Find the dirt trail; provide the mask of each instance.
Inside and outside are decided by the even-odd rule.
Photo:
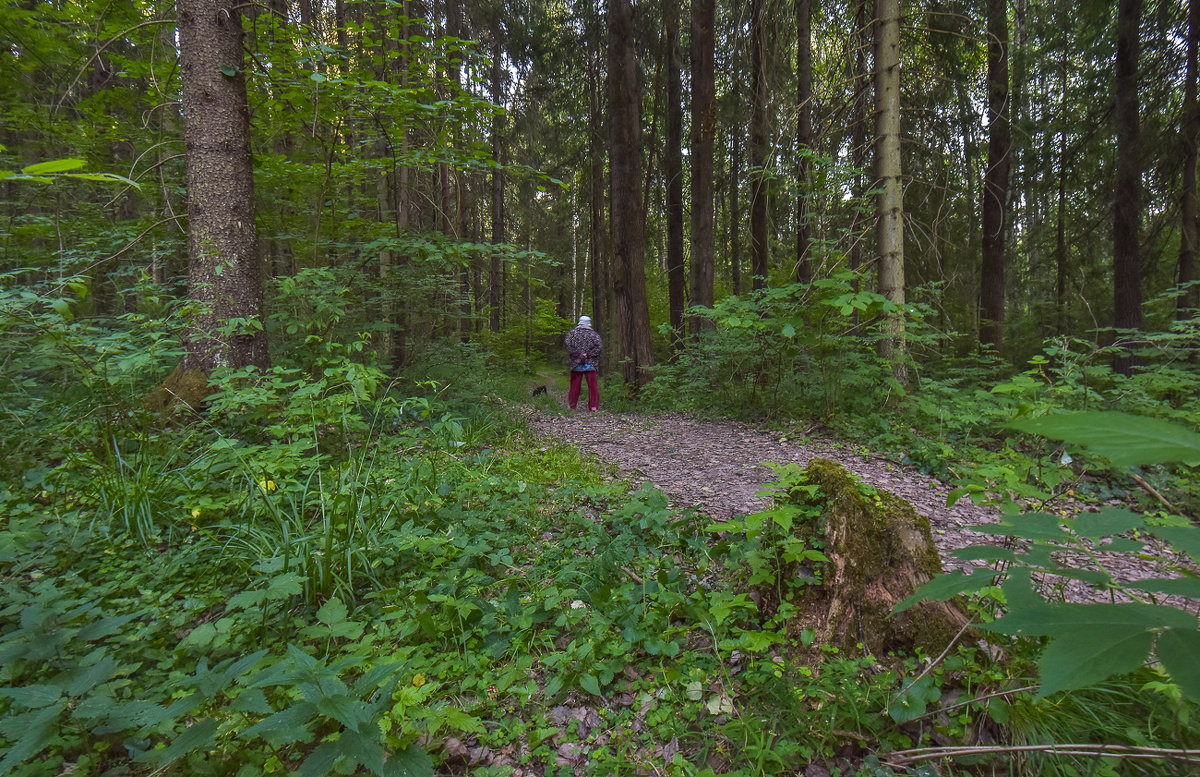
[[[775,475],[762,462],[804,464],[817,457],[833,460],[871,485],[904,498],[928,519],[946,570],[971,566],[947,555],[957,548],[989,542],[989,535],[972,532],[965,527],[999,521],[999,511],[963,500],[947,507],[947,495],[953,488],[914,469],[880,457],[857,453],[836,442],[763,431],[735,421],[701,421],[683,414],[619,414],[608,412],[567,411],[562,415],[539,410],[531,405],[523,408],[534,430],[541,435],[566,441],[606,462],[613,463],[635,483],[650,482],[668,495],[674,507],[693,508],[720,519],[764,509],[770,500],[755,496]],[[1158,576],[1176,576],[1163,563],[1141,560],[1129,554],[1102,554],[1109,572],[1126,581]],[[1066,598],[1078,601],[1098,598],[1098,593],[1075,581],[1067,583]],[[550,387],[549,393],[566,409],[565,393]]]

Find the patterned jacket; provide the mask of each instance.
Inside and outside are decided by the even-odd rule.
[[[601,337],[595,330],[587,327],[576,327],[568,332],[564,339],[564,344],[568,354],[568,368],[574,372],[582,363],[589,363],[598,368],[598,356],[603,346]]]

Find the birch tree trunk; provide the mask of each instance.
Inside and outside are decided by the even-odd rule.
[[[901,173],[899,32],[900,28],[899,0],[876,0],[875,42],[876,175],[879,192],[877,199],[877,247],[879,254],[879,292],[902,309],[905,303],[904,233]],[[889,315],[885,327],[885,336],[881,343],[881,356],[891,364],[893,376],[901,385],[907,386],[908,376],[903,312],[899,310]]]

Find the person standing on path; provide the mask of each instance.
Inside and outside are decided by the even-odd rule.
[[[570,409],[575,410],[581,391],[582,380],[586,375],[588,388],[588,411],[597,411],[599,402],[599,396],[597,374],[598,357],[603,345],[600,335],[592,328],[590,316],[581,316],[576,327],[569,331],[564,338],[564,344],[568,353],[568,364],[570,372],[570,385],[568,393],[568,404]]]

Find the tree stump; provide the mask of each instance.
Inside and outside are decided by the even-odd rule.
[[[815,630],[814,650],[829,644],[844,652],[857,652],[859,643],[873,655],[885,655],[888,651],[920,649],[937,656],[968,622],[967,616],[951,602],[922,602],[893,617],[890,611],[921,585],[943,571],[937,550],[932,541],[929,520],[917,513],[910,503],[889,493],[863,485],[837,463],[815,458],[806,468],[807,482],[820,488],[810,499],[822,510],[815,524],[794,527],[797,532],[808,532],[807,542],[821,545],[829,561],[822,564],[820,584],[800,587],[797,603],[801,612],[787,621],[788,636],[798,640],[804,628]]]

